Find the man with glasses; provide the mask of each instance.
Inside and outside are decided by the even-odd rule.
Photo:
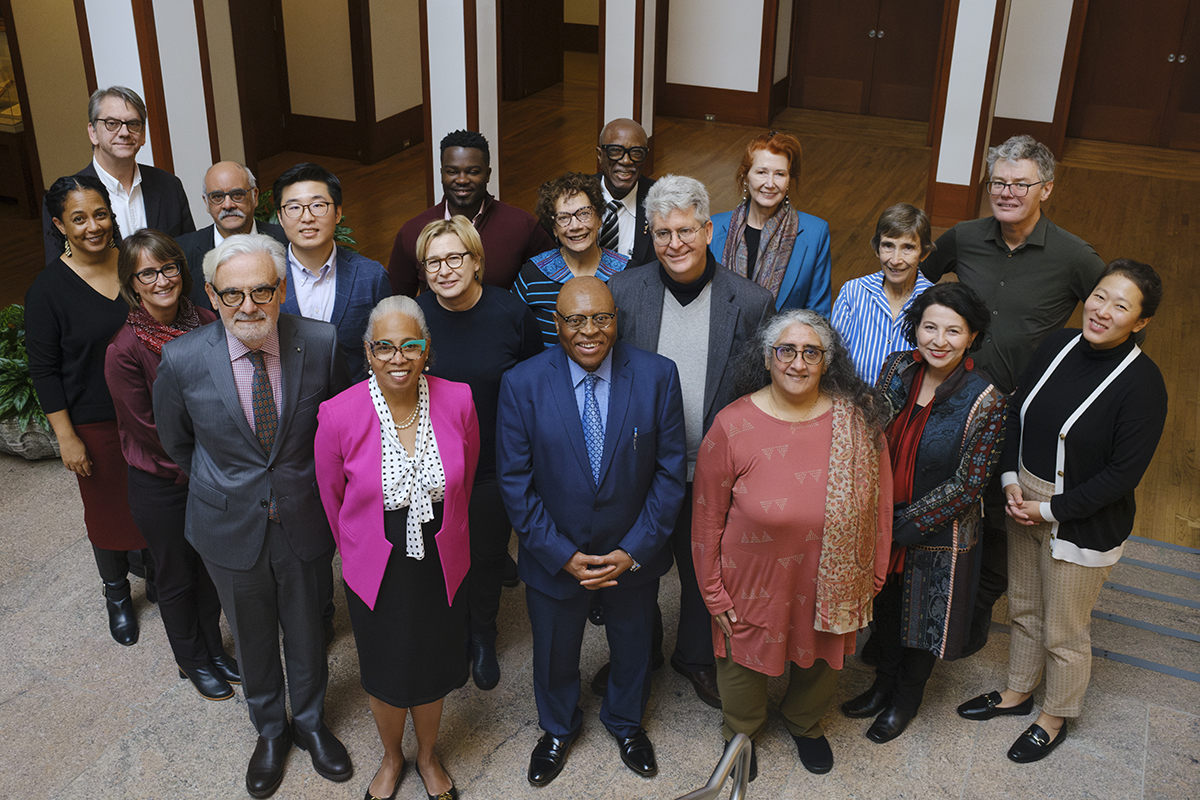
[[[763,321],[774,313],[774,299],[770,291],[720,265],[709,249],[713,233],[707,190],[698,180],[669,174],[654,183],[645,200],[657,261],[613,275],[609,285],[621,315],[619,339],[673,360],[681,377],[687,448],[687,482],[682,508],[672,523],[671,542],[681,585],[680,608],[675,649],[670,659],[672,667],[690,681],[699,699],[715,708],[721,705],[716,682],[711,617],[701,595],[694,572],[691,548],[692,479],[699,447],[716,414],[737,397],[734,381],[737,363]],[[653,652],[661,662],[662,622],[658,608]],[[601,694],[607,682],[604,668],[591,684]]]
[[[616,742],[623,763],[642,777],[657,774],[656,753],[641,723],[650,693],[650,655],[654,602],[659,578],[669,570],[671,561],[667,540],[682,498],[685,467],[684,423],[678,372],[670,361],[617,340],[617,309],[605,283],[594,276],[569,279],[558,293],[556,315],[559,345],[515,366],[502,378],[497,425],[497,467],[501,492],[520,545],[519,563],[533,636],[533,680],[540,727],[545,732],[532,752],[527,778],[535,787],[547,785],[561,772],[569,750],[581,731],[579,658],[592,593],[598,591],[605,613],[607,638],[612,657],[611,679],[598,716]]]
[[[647,263],[655,259],[648,222],[643,204],[654,180],[642,175],[642,167],[649,153],[648,138],[643,127],[632,119],[620,118],[607,122],[600,134],[597,149],[597,158],[600,171],[596,176],[601,183],[605,204],[600,235],[600,246],[617,252],[629,259],[628,267]]]
[[[146,107],[141,97],[131,89],[121,86],[113,86],[93,92],[88,103],[88,134],[93,147],[93,161],[76,174],[98,177],[109,193],[112,208],[122,236],[127,236],[143,228],[154,228],[174,237],[196,230],[182,184],[178,178],[163,170],[137,163],[136,156],[146,140]],[[59,257],[63,249],[50,232],[55,230],[44,202],[42,215],[46,263]]]
[[[285,246],[289,243],[282,227],[268,222],[256,222],[254,215],[259,195],[256,179],[249,169],[236,161],[225,161],[212,165],[204,176],[202,196],[213,224],[197,231],[176,237],[177,242],[183,250],[193,277],[193,288],[189,298],[200,307],[207,307],[209,302],[204,285],[202,265],[204,255],[231,235],[261,233],[271,236]]]
[[[246,773],[246,788],[253,797],[267,797],[278,788],[292,743],[309,753],[316,772],[331,781],[345,781],[353,770],[345,748],[323,723],[328,672],[321,623],[322,570],[335,545],[315,484],[314,443],[319,405],[349,386],[334,327],[329,324],[279,313],[288,288],[286,255],[281,244],[264,235],[233,235],[205,256],[206,289],[224,324],[205,326],[164,346],[154,390],[154,417],[164,449],[190,478],[185,536],[205,561],[233,631],[249,714],[259,736]],[[279,632],[282,627],[285,665],[280,665]],[[284,692],[291,705],[293,721],[289,724]]]
[[[1054,187],[1054,158],[1048,147],[1023,134],[988,150],[989,177],[985,185],[994,215],[957,224],[937,239],[935,251],[920,266],[924,276],[935,283],[950,271],[984,300],[992,315],[986,337],[980,349],[971,355],[977,365],[1005,394],[1012,392],[1035,349],[1050,334],[1061,329],[1098,281],[1106,265],[1087,242],[1052,223],[1040,210]],[[997,473],[985,493],[985,530],[982,541],[982,570],[970,638],[962,655],[975,653],[987,643],[993,604],[1007,589],[1007,536],[1004,509],[1005,499]]]

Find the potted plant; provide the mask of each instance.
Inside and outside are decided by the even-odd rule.
[[[32,460],[59,457],[59,445],[38,402],[29,370],[25,344],[24,307],[14,303],[0,312],[0,451]]]

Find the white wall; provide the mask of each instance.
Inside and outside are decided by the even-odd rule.
[[[564,0],[564,23],[595,25],[599,25],[599,0]]]
[[[499,153],[500,141],[499,118],[499,59],[497,39],[498,27],[497,3],[483,2],[476,4],[477,56],[479,75],[479,129],[493,147],[492,174],[488,189],[499,197],[500,175],[500,164],[495,154]]]
[[[146,96],[142,79],[132,7],[130,3],[113,2],[109,0],[84,0],[98,88],[120,85],[132,89],[145,100]],[[147,127],[146,143],[137,155],[139,163],[154,165],[150,132]],[[122,46],[103,46],[107,42],[127,43]]]
[[[787,76],[789,68],[789,62],[793,7],[793,0],[780,0],[777,18],[776,43],[775,61],[772,82],[777,83]]]
[[[376,110],[376,122],[422,104],[421,72],[421,57],[419,31],[419,11],[417,2],[398,2],[394,0],[370,0],[370,24]]]
[[[635,0],[607,0],[606,8],[604,44],[605,48],[604,61],[605,66],[603,119],[607,120],[634,116],[634,30],[640,23],[635,14],[636,6]],[[648,46],[654,47],[651,41]]]
[[[174,173],[183,183],[197,227],[202,227],[209,217],[200,189],[204,174],[213,163],[202,79],[194,5],[192,0],[154,0],[154,13],[164,94],[169,128]]]
[[[953,40],[952,62],[936,177],[937,182],[962,185],[972,184],[977,178],[973,171],[983,92],[988,83],[987,64],[996,11],[995,0],[961,0]]]
[[[648,136],[652,136],[654,131],[655,67],[655,56],[656,50],[654,38],[648,33],[644,40],[641,123]],[[645,16],[644,24],[646,32],[653,32],[656,28],[656,3],[649,2],[645,4]]]
[[[752,92],[758,91],[763,19],[763,0],[689,0],[673,3],[668,23],[666,82]]]
[[[245,163],[245,153],[232,38],[232,29],[229,6],[227,0],[205,0],[205,21],[209,52],[209,58],[221,159]]]
[[[995,107],[995,117],[1028,120],[1050,123],[1053,119],[1065,50],[1073,0],[1011,0]]]
[[[346,5],[322,0],[283,0],[283,18],[291,110],[295,114],[355,121],[354,92],[348,9]]]

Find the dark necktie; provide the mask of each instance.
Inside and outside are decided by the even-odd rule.
[[[258,349],[247,353],[254,369],[252,385],[252,407],[254,418],[256,435],[265,454],[270,456],[278,427],[278,415],[268,374],[266,369],[264,353]],[[272,492],[269,508],[269,518],[273,521],[279,521],[275,499]]]
[[[584,402],[583,425],[587,450],[594,480],[599,485],[600,469],[604,445],[604,431],[598,403],[595,393],[595,387],[599,379],[594,373],[589,373],[584,379],[585,396]]]
[[[622,204],[619,200],[614,199],[605,206],[605,213],[599,239],[599,244],[602,249],[616,250],[619,242],[619,210]]]

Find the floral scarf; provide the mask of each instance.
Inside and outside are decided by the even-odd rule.
[[[165,325],[154,318],[145,308],[143,303],[139,301],[138,307],[130,310],[126,321],[144,346],[157,355],[161,355],[162,347],[168,342],[200,326],[201,322],[196,310],[189,298],[181,296],[179,301],[177,315],[173,324]]]
[[[768,290],[777,298],[799,230],[798,213],[788,204],[784,204],[782,208],[769,219],[763,228],[760,240],[760,249],[755,268],[754,281]],[[721,263],[742,277],[747,275],[748,255],[744,237],[748,216],[749,200],[736,207],[732,212]]]

